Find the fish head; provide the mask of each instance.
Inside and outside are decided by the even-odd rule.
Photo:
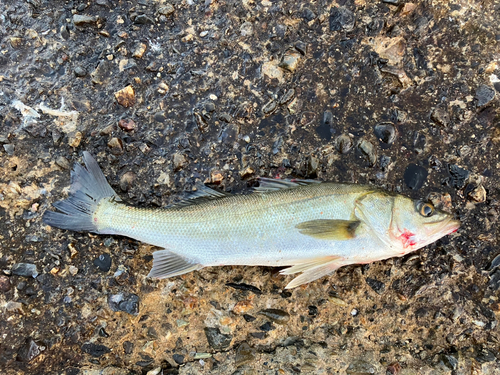
[[[459,220],[454,220],[453,216],[448,213],[436,209],[431,203],[419,200],[415,200],[402,196],[397,195],[394,200],[392,210],[392,218],[389,233],[390,231],[391,242],[400,247],[405,254],[423,247],[447,235],[457,231],[460,225]]]

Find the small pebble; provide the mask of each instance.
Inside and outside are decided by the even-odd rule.
[[[274,322],[278,324],[286,324],[290,319],[290,315],[285,311],[278,309],[264,309],[266,310],[261,310],[258,314],[265,316]]]
[[[360,151],[364,158],[369,164],[369,165],[373,167],[376,163],[377,161],[377,157],[376,150],[372,143],[364,139],[359,142],[358,146],[358,150]]]
[[[385,284],[382,282],[378,280],[371,278],[366,278],[366,281],[367,283],[376,293],[381,294],[385,291]]]
[[[101,271],[106,272],[110,270],[112,262],[109,254],[105,253],[106,254],[101,254],[98,258],[94,259],[93,264],[98,267]]]
[[[96,24],[98,20],[98,18],[93,16],[74,14],[76,15],[73,15],[73,22],[76,26],[83,27],[88,26],[92,26]]]
[[[111,153],[114,155],[121,155],[123,152],[123,142],[121,139],[114,137],[110,139],[108,143],[108,147],[111,149]]]
[[[204,331],[209,344],[213,349],[217,350],[221,350],[225,349],[230,346],[233,336],[221,333],[219,328],[211,327],[204,327]]]
[[[82,351],[92,356],[97,358],[102,356],[103,355],[108,353],[112,351],[107,346],[93,343],[87,343],[82,346]]]
[[[344,154],[345,154],[351,150],[353,146],[353,143],[352,138],[345,134],[341,134],[336,140],[336,148],[339,153]]]
[[[84,68],[80,66],[78,66],[74,68],[74,73],[76,77],[85,77],[87,74],[87,70]]]
[[[161,7],[158,9],[158,13],[165,16],[169,16],[173,14],[175,11],[173,5],[169,4],[165,4],[165,5]]]
[[[255,359],[255,350],[249,346],[246,342],[242,342],[238,347],[236,350],[235,361],[235,367],[240,367],[247,364],[252,363]]]
[[[415,190],[419,190],[423,186],[426,181],[428,174],[427,169],[421,166],[414,164],[409,164],[406,169],[403,177],[406,184],[410,189]]]
[[[174,171],[175,172],[180,170],[188,165],[188,160],[186,156],[182,154],[178,153],[175,153],[173,157],[173,161]]]
[[[13,265],[11,271],[13,275],[36,278],[38,275],[37,268],[35,264],[25,263],[18,263]]]
[[[69,161],[65,158],[66,157],[60,156],[56,159],[55,163],[60,167],[64,169],[69,170],[71,167]]]
[[[471,173],[467,170],[458,166],[459,165],[452,164],[454,165],[449,165],[449,173],[451,177],[451,183],[454,188],[459,189],[463,188],[465,185],[465,183],[470,174]]]
[[[136,103],[135,92],[132,86],[129,85],[122,89],[114,93],[116,99],[119,104],[126,108],[133,106]]]
[[[140,43],[135,49],[132,55],[132,56],[136,58],[141,59],[146,51],[147,47],[148,46],[144,43]]]
[[[440,125],[445,127],[449,124],[450,120],[450,116],[446,107],[442,105],[435,108],[434,108],[431,114],[431,120]]]
[[[356,19],[354,13],[348,9],[344,7],[332,7],[330,11],[329,25],[330,31],[352,31],[354,27]]]
[[[298,66],[300,59],[303,56],[297,50],[293,49],[288,49],[290,50],[286,51],[282,58],[282,60],[279,66],[284,69],[293,73],[295,72]]]
[[[127,313],[133,315],[137,316],[139,312],[139,297],[135,294],[128,294],[121,293],[117,294],[108,296],[108,304],[113,311],[117,312],[122,311]]]
[[[42,351],[46,348],[35,343],[31,338],[27,338],[22,346],[18,349],[16,360],[23,362],[29,362],[41,354]]]
[[[5,151],[9,156],[13,156],[15,151],[15,146],[12,144],[4,144],[3,147]]]
[[[128,132],[136,130],[136,122],[131,119],[121,119],[120,121],[119,119],[118,125],[121,129]]]
[[[9,291],[11,289],[10,278],[4,275],[0,275],[0,292],[5,293]]]
[[[121,190],[125,192],[128,191],[133,184],[136,178],[136,174],[134,172],[128,171],[121,176],[119,184]]]
[[[266,104],[262,107],[262,112],[267,115],[273,112],[277,107],[277,103],[273,100],[272,100]]]
[[[495,96],[495,90],[492,88],[486,85],[480,85],[476,91],[475,97],[477,101],[477,107],[485,106],[493,100]]]
[[[396,138],[396,130],[394,126],[394,125],[387,123],[383,123],[375,126],[374,131],[375,135],[379,140],[382,143],[382,147],[385,148],[393,143]]]

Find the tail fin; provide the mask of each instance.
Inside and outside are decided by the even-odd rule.
[[[42,219],[45,224],[58,228],[76,231],[85,231],[98,232],[94,224],[92,218],[97,206],[101,199],[111,197],[118,201],[120,200],[114,191],[108,183],[97,163],[88,152],[84,151],[83,158],[85,165],[85,169],[79,164],[75,164],[73,171],[71,173],[71,184],[69,197],[65,200],[57,202],[53,204],[60,212],[46,211]]]

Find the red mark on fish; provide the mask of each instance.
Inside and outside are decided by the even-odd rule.
[[[414,246],[417,244],[416,241],[412,238],[416,235],[415,234],[405,229],[400,236],[400,240],[401,240],[405,249],[409,247]]]

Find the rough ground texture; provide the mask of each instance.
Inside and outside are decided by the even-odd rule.
[[[410,2],[394,0],[281,1],[255,0],[93,1],[3,0],[0,4],[0,364],[2,374],[249,374],[500,374],[498,325],[500,276],[498,217],[500,213],[499,0],[429,0]],[[114,188],[130,205],[162,207],[177,200],[199,180],[221,191],[247,193],[258,176],[309,178],[371,184],[418,198],[429,199],[456,214],[463,224],[459,231],[414,254],[368,265],[342,268],[332,276],[291,291],[282,290],[290,279],[279,275],[277,269],[258,267],[219,267],[161,281],[145,279],[152,263],[151,247],[128,239],[51,229],[41,222],[42,213],[67,194],[72,163],[80,162],[83,149],[94,155]]]

